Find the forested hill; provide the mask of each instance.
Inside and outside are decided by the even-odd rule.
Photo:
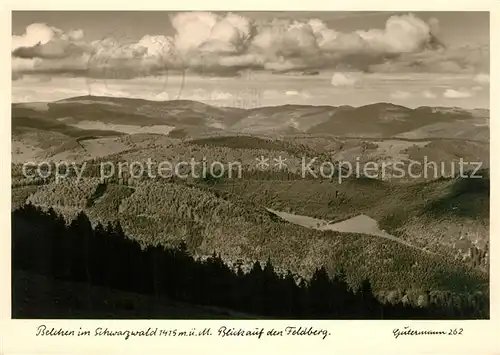
[[[444,292],[441,299],[434,298],[429,291],[419,299],[418,308],[399,301],[382,303],[373,295],[369,280],[362,281],[359,288],[353,289],[349,286],[342,271],[332,279],[323,268],[317,268],[310,280],[298,283],[296,275],[289,272],[284,275],[275,272],[270,259],[263,268],[257,260],[247,274],[240,268],[233,270],[225,264],[215,251],[213,256],[203,261],[192,257],[183,242],[178,248],[167,248],[158,245],[141,248],[139,243],[127,237],[119,224],[104,226],[99,224],[93,229],[87,216],[82,212],[69,225],[52,210],[45,212],[38,208],[28,204],[12,212],[13,308],[13,317],[44,318],[63,318],[68,311],[75,308],[79,309],[81,318],[96,318],[115,317],[121,305],[134,308],[135,317],[170,318],[171,314],[154,314],[154,308],[121,303],[110,305],[106,300],[110,292],[125,291],[153,297],[158,302],[183,302],[189,304],[223,308],[255,315],[278,318],[378,319],[444,319],[489,318],[488,298],[479,292],[466,299],[456,299]],[[43,307],[30,307],[28,299],[36,303],[38,298],[44,297],[40,290],[50,292],[52,298],[58,302],[52,313]],[[67,286],[86,284],[86,288],[80,286],[76,302],[64,298],[72,292],[53,286],[62,283]],[[41,274],[46,283],[42,289],[30,289],[30,277],[39,281]],[[93,292],[96,286],[108,291],[100,293]],[[192,318],[197,316],[185,312],[185,318]],[[182,318],[182,313],[175,316]]]

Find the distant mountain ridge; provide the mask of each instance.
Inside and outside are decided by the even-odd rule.
[[[457,108],[433,107],[424,106],[413,109],[386,102],[374,103],[358,107],[346,106],[337,106],[287,105],[250,108],[220,107],[189,100],[151,101],[140,99],[86,95],[45,103],[18,103],[12,104],[13,127],[20,125],[15,121],[16,117],[28,117],[32,119],[54,119],[77,127],[82,121],[139,126],[167,125],[177,129],[184,129],[188,136],[202,133],[227,131],[254,134],[266,133],[271,134],[320,133],[344,136],[389,137],[400,135],[415,138],[425,138],[428,131],[422,127],[433,125],[431,136],[441,138],[456,138],[451,127],[445,127],[456,122],[462,124],[460,137],[475,140],[486,140],[489,135],[489,110],[482,109],[470,110]],[[436,124],[439,132],[436,133]]]

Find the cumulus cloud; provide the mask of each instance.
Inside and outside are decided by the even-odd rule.
[[[354,74],[336,72],[338,73],[333,73],[331,80],[331,84],[336,87],[343,86],[353,86],[358,80],[357,78],[352,75]]]
[[[391,73],[392,72],[420,72],[443,73],[469,73],[473,74],[479,71],[488,71],[490,65],[489,61],[490,55],[490,51],[488,46],[480,45],[465,45],[455,46],[457,45],[444,48],[438,48],[434,50],[427,49],[422,51],[411,53],[404,53],[397,57],[393,58],[389,58],[383,63],[370,66],[370,71]]]
[[[36,59],[42,60],[45,59],[49,60],[54,59],[54,60],[66,58],[79,58],[83,53],[89,49],[88,45],[82,41],[83,37],[83,30],[72,30],[65,33],[59,29],[47,25],[42,23],[35,23],[28,26],[24,34],[20,36],[13,35],[11,45],[13,59],[18,62],[13,64],[16,65],[23,59],[29,60]],[[31,66],[36,64],[32,61]]]
[[[83,31],[79,30],[72,30],[65,33],[59,29],[47,25],[42,23],[35,23],[28,26],[23,35],[13,35],[11,44],[12,54],[12,66],[13,78],[18,78],[22,77],[23,73],[38,72],[44,73],[47,71],[64,72],[77,64],[79,70],[80,68],[77,63],[84,58],[85,52],[89,50],[89,46],[83,40]]]
[[[485,73],[479,73],[472,79],[475,81],[480,84],[487,85],[490,83],[490,75]]]
[[[402,100],[410,98],[412,96],[411,93],[410,93],[406,91],[396,91],[390,94],[391,98],[396,99]]]
[[[248,40],[251,34],[251,23],[247,18],[234,14],[230,14],[215,22],[215,25],[210,29],[208,38],[199,47],[201,51],[215,53],[222,53],[233,54],[242,53],[245,49]],[[190,32],[186,34],[190,37]]]
[[[422,95],[424,98],[433,99],[437,97],[437,95],[433,92],[429,90],[424,90],[422,94]]]
[[[431,26],[427,23],[413,15],[404,15],[402,16],[393,16],[388,19],[384,30],[374,29],[366,31],[356,31],[363,41],[370,49],[384,53],[411,53],[426,47],[431,47],[431,41],[433,36]]]
[[[37,45],[43,45],[47,43],[53,39],[55,35],[59,30],[55,28],[42,23],[33,23],[27,27],[25,32],[22,36],[16,35],[12,35],[12,44],[11,42],[12,52],[19,48],[24,47],[28,48],[33,47]]]
[[[307,91],[301,90],[288,90],[284,92],[285,97],[286,96],[293,96],[294,98],[307,99],[311,98],[311,96]],[[276,93],[277,96],[281,96],[282,94],[278,92],[279,93]]]
[[[448,89],[444,91],[443,96],[446,98],[458,99],[461,98],[468,98],[474,95],[471,93],[464,89],[457,90],[453,89]]]
[[[207,40],[211,30],[215,25],[217,21],[217,15],[207,12],[188,12],[186,13],[181,13],[171,18],[172,25],[177,32],[174,40],[177,49],[181,52],[187,52],[190,50],[197,48]]]
[[[37,23],[29,25],[23,35],[12,37],[12,63],[13,78],[29,73],[56,74],[71,74],[81,76],[126,78],[153,75],[170,70],[189,70],[208,75],[237,75],[241,69],[267,70],[280,72],[334,69],[340,72],[332,77],[332,86],[353,85],[355,81],[341,72],[351,71],[382,72],[393,71],[478,72],[489,67],[489,48],[477,47],[445,48],[437,38],[439,24],[434,18],[427,22],[412,14],[390,16],[383,28],[342,32],[328,26],[324,21],[315,18],[299,20],[285,19],[275,19],[257,22],[241,15],[232,13],[222,14],[207,12],[185,12],[170,16],[170,21],[175,32],[171,37],[161,34],[149,34],[137,40],[106,38],[96,41],[87,41],[81,28],[66,31],[44,24]]]
[[[188,93],[185,98],[188,99],[198,101],[217,101],[233,99],[233,94],[229,92],[213,89],[210,90],[206,89],[196,89]]]

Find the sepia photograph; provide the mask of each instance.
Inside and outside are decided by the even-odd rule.
[[[490,312],[490,12],[483,11],[12,11],[11,16],[11,314],[12,319],[210,320],[489,320]],[[284,333],[323,336],[320,330],[288,327]],[[237,335],[228,325],[218,335]],[[466,329],[457,327],[454,336]]]

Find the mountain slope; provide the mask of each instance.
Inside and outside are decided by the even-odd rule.
[[[359,234],[317,231],[274,220],[264,208],[236,199],[226,198],[198,187],[161,182],[145,182],[134,187],[132,192],[122,193],[115,189],[106,189],[111,193],[120,193],[116,200],[111,197],[94,199],[98,184],[86,184],[85,190],[74,184],[66,184],[66,191],[54,184],[43,186],[27,200],[41,206],[52,207],[72,218],[78,210],[88,210],[94,221],[106,222],[113,214],[121,223],[125,232],[145,245],[156,244],[176,245],[181,240],[185,240],[190,248],[199,255],[211,255],[215,249],[227,260],[265,260],[270,257],[276,266],[296,272],[308,278],[317,266],[326,266],[331,273],[341,267],[346,268],[351,283],[355,284],[367,277],[373,281],[374,290],[382,291],[413,288],[448,290],[458,292],[481,289],[485,284],[487,276],[447,257],[436,257],[393,241]],[[461,282],[450,284],[448,280],[460,278]],[[87,207],[89,199],[93,200],[92,207]],[[98,210],[108,211],[103,217]],[[100,206],[104,202],[108,207]]]
[[[314,133],[324,133],[341,136],[388,137],[399,135],[403,137],[424,138],[428,137],[443,138],[462,137],[486,139],[485,127],[489,125],[489,112],[451,108],[441,108],[421,107],[414,109],[387,103],[377,103],[359,107],[343,106],[338,107],[328,106],[288,105],[247,109],[224,107],[215,107],[190,100],[151,101],[136,99],[92,96],[88,95],[61,100],[49,103],[26,103],[12,104],[12,117],[45,118],[55,120],[64,120],[67,124],[78,125],[91,122],[99,122],[104,125],[167,126],[188,131],[196,128],[197,133],[225,131],[259,134],[290,134],[303,132]],[[449,128],[452,123],[461,124],[460,135]]]
[[[439,123],[448,124],[456,122],[460,122],[471,131],[477,130],[481,131],[483,129],[474,125],[479,121],[484,122],[484,119],[475,118],[469,111],[463,110],[446,111],[434,110],[429,107],[420,107],[415,109],[411,109],[401,106],[385,103],[378,103],[355,108],[345,107],[334,112],[330,119],[309,129],[308,132],[313,133],[328,133],[340,136],[388,137],[405,133],[429,125],[435,125]],[[449,138],[449,132],[445,132],[441,136],[440,132],[422,130],[413,134],[413,138],[417,138],[424,139],[428,137],[443,138]]]

